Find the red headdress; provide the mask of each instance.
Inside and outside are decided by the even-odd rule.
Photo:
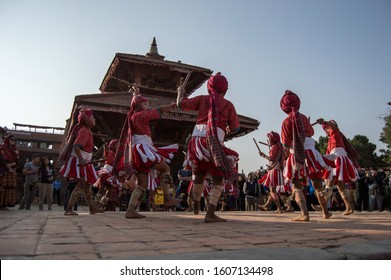
[[[292,112],[293,111],[297,111],[300,109],[300,105],[301,103],[300,99],[296,94],[289,90],[286,90],[283,96],[280,101],[280,106],[283,111],[288,114]]]
[[[78,119],[78,123],[85,126],[89,128],[92,128],[93,126],[92,118],[91,118],[93,115],[93,111],[90,109],[84,108],[79,111]]]
[[[304,128],[299,111],[301,102],[299,97],[296,94],[289,90],[286,90],[283,96],[280,101],[280,107],[285,113],[289,114],[292,119],[293,123],[293,147],[295,160],[297,164],[303,165],[306,157],[305,152],[304,146],[305,136],[305,132]]]
[[[65,145],[59,157],[60,160],[67,160],[69,159],[72,152],[73,146],[79,131],[82,126],[85,126],[91,129],[94,125],[92,120],[93,112],[92,110],[87,108],[82,108],[79,112],[77,119],[78,119],[78,123],[74,126],[71,132],[67,138],[66,141]]]
[[[121,158],[125,155],[124,163],[125,161],[125,173],[129,176],[133,172],[132,163],[132,129],[133,125],[131,120],[134,113],[139,111],[142,109],[141,104],[149,100],[139,94],[136,89],[133,95],[133,97],[130,105],[130,109],[128,113],[122,129],[120,137],[118,143],[118,145],[113,163],[113,174],[118,173],[119,163],[121,162]]]
[[[221,75],[221,73],[219,72],[215,74],[217,75],[211,75],[207,83],[208,92],[211,94],[212,92],[215,93],[225,94],[228,89],[228,82],[225,76]]]
[[[273,131],[271,131],[271,132],[267,134],[267,136],[271,144],[276,144],[280,142],[280,138],[279,134]]]
[[[229,180],[233,180],[234,176],[234,165],[227,157],[224,152],[218,137],[217,129],[218,125],[219,113],[219,100],[223,98],[228,88],[228,82],[226,78],[219,72],[215,75],[210,77],[208,81],[207,85],[209,96],[209,106],[207,128],[206,138],[208,147],[212,157],[214,164],[222,171],[224,175],[224,179]]]

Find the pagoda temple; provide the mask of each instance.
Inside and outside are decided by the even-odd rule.
[[[191,73],[186,86],[187,97],[197,89],[209,78],[213,71],[202,67],[185,64],[180,61],[176,62],[165,60],[163,56],[159,54],[155,38],[154,37],[149,52],[145,55],[117,53],[107,71],[99,88],[102,93],[79,95],[75,97],[70,119],[68,120],[65,132],[65,138],[77,122],[77,117],[80,109],[88,107],[93,110],[97,125],[92,129],[95,135],[94,143],[99,150],[94,157],[99,159],[102,155],[100,148],[104,145],[104,141],[109,141],[114,138],[119,138],[124,121],[128,112],[132,96],[129,90],[134,83],[140,87],[140,93],[149,100],[149,104],[151,108],[171,103],[176,100],[180,79]],[[178,143],[181,151],[174,157],[171,167],[174,176],[181,167],[184,157],[183,151],[187,137],[193,130],[197,116],[197,112],[186,112],[176,109],[163,114],[161,119],[151,123],[152,138],[155,145],[161,146]],[[230,136],[227,140],[244,135],[257,129],[260,123],[256,120],[239,114],[240,130],[235,134]]]

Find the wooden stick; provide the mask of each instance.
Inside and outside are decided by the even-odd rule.
[[[187,94],[185,88],[188,82],[192,72],[188,72],[186,76],[184,81],[183,82],[183,77],[181,78],[181,82],[180,86],[182,87],[183,91],[182,96],[181,94],[181,98],[184,97],[185,97],[189,94]],[[179,101],[180,100],[177,100],[177,106]]]
[[[187,73],[186,77],[182,85],[183,87],[184,88],[185,88],[190,77],[192,72],[188,72],[190,73]]]
[[[261,141],[258,141],[259,143],[264,145],[269,146],[269,144]]]
[[[259,152],[260,154],[261,152],[261,151],[254,137],[253,140]]]

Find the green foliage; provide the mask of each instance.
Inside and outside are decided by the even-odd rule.
[[[356,149],[360,156],[358,160],[359,165],[362,167],[368,168],[374,166],[379,166],[380,162],[380,160],[376,154],[375,152],[376,148],[375,144],[369,142],[369,140],[366,136],[360,135],[355,135],[351,141],[349,138],[349,140],[355,149]]]
[[[320,136],[318,141],[315,143],[315,147],[320,153],[324,155],[325,153],[326,155],[326,152],[328,144],[328,137],[326,136]]]
[[[386,163],[391,164],[391,110],[388,110],[388,112],[383,118],[383,120],[385,124],[383,128],[383,130],[380,135],[380,141],[386,144],[387,148],[387,150],[383,150],[385,149],[380,150],[381,154],[381,157]],[[388,104],[391,105],[390,101]]]

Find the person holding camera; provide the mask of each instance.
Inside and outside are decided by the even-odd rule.
[[[23,174],[27,176],[25,177],[24,190],[24,194],[22,199],[20,203],[19,210],[31,210],[31,206],[35,195],[39,180],[38,174],[39,176],[40,163],[41,157],[38,155],[33,155],[32,160],[24,165]]]
[[[366,182],[367,178],[367,173],[364,168],[360,168],[358,171],[358,176],[359,176],[356,182],[357,182],[357,209],[359,212],[364,211],[368,211],[369,193],[368,186]]]

